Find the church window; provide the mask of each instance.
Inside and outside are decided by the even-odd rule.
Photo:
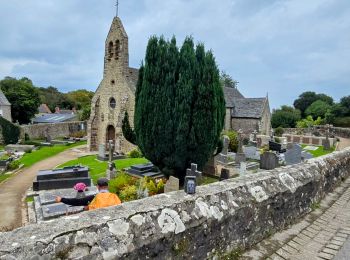
[[[110,107],[114,109],[116,106],[116,101],[112,96],[109,101],[109,103]]]
[[[115,43],[115,59],[118,60],[119,59],[120,51],[120,42],[118,39]]]
[[[109,42],[108,49],[108,57],[110,60],[113,56],[113,42],[111,42],[113,41]]]

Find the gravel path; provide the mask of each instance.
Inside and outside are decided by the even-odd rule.
[[[47,169],[51,169],[63,163],[74,159],[85,154],[86,146],[80,146],[65,151],[54,156],[39,162],[28,168],[23,169],[14,176],[10,178],[6,181],[0,184],[0,232],[14,229],[22,225],[22,212],[23,198],[26,192],[32,185],[33,180],[39,170]]]

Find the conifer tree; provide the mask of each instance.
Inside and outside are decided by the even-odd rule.
[[[136,91],[134,125],[136,142],[143,154],[164,173],[168,175],[175,175],[183,179],[187,167],[192,163],[197,163],[200,170],[220,144],[220,134],[223,128],[225,113],[225,104],[223,92],[219,79],[219,72],[212,52],[205,52],[204,44],[198,44],[195,48],[192,37],[187,37],[179,51],[174,36],[170,42],[161,38],[151,37],[148,44],[146,52],[145,63],[141,65]],[[128,139],[131,135],[129,130],[123,128],[124,136]]]

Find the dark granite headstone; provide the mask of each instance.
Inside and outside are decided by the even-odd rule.
[[[279,143],[273,141],[269,141],[269,150],[280,152],[280,153],[285,152],[285,149],[282,149],[282,145]]]
[[[220,179],[219,179],[220,181],[224,180],[229,179],[230,175],[230,173],[229,169],[223,168],[221,170]]]
[[[266,152],[261,155],[260,164],[260,168],[262,169],[269,170],[274,169],[279,166],[278,162],[278,158],[276,154],[272,152]]]
[[[33,191],[46,190],[58,189],[71,188],[77,183],[81,182],[88,186],[91,186],[91,179],[89,175],[88,168],[79,166],[75,166],[71,167],[66,167],[61,169],[47,170],[43,170],[38,172],[36,178],[33,183]]]
[[[144,164],[134,165],[127,169],[126,170],[127,173],[131,175],[139,178],[148,177],[154,178],[156,179],[165,177],[164,174],[161,173],[157,167],[156,167],[151,163],[146,163],[148,164]]]

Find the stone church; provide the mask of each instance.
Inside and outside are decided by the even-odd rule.
[[[128,37],[121,21],[119,17],[115,17],[110,28],[105,44],[104,71],[103,78],[92,99],[91,114],[88,123],[88,146],[91,151],[95,151],[99,149],[99,145],[104,144],[107,149],[108,140],[113,140],[116,151],[127,152],[133,148],[133,145],[126,141],[122,134],[121,126],[125,111],[128,111],[130,124],[133,126],[136,83],[138,78],[138,70],[129,67]],[[251,134],[254,130],[258,130],[262,134],[269,134],[270,128],[270,112],[268,98],[246,98],[235,88],[224,87],[226,106],[225,131],[230,129],[237,130],[242,129],[246,135]]]

